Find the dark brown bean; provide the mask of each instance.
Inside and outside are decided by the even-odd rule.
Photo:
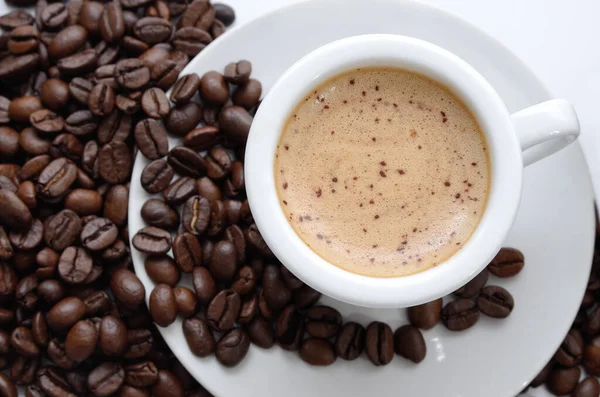
[[[481,292],[476,302],[479,310],[484,314],[490,317],[497,318],[505,318],[509,316],[514,307],[514,301],[512,295],[502,287],[494,286],[486,286]]]
[[[193,101],[185,104],[174,107],[171,109],[169,114],[165,120],[165,125],[168,131],[174,135],[179,136],[184,136],[198,125],[202,120],[205,113],[200,105]]]
[[[190,318],[183,321],[183,332],[189,347],[193,354],[199,357],[206,357],[212,354],[215,350],[216,346],[216,342],[211,330],[205,320],[198,318]]]
[[[63,299],[53,306],[48,313],[46,319],[49,327],[56,331],[65,331],[71,327],[82,318],[85,312],[85,305],[81,299],[71,296]]]
[[[176,229],[179,224],[179,214],[169,206],[165,201],[156,199],[151,199],[146,201],[142,207],[141,212],[142,219],[151,226],[155,226],[161,228],[171,230]],[[176,241],[174,245],[177,245]]]
[[[219,341],[216,346],[216,350],[215,354],[218,361],[223,365],[227,367],[233,367],[235,366],[244,359],[248,351],[250,341],[248,335],[240,328],[235,328],[224,335]]]
[[[182,272],[188,273],[192,272],[193,268],[201,265],[203,261],[201,245],[197,239],[192,233],[184,232],[177,235],[173,243],[173,252],[176,264]]]
[[[173,177],[174,171],[170,165],[163,158],[158,160],[155,160],[148,164],[144,169],[141,176],[141,183],[143,188],[150,193],[158,193],[163,191],[167,188]]]
[[[397,329],[394,335],[394,347],[396,354],[397,354],[415,363],[419,363],[425,358],[426,352],[426,346],[425,341],[421,332],[418,328],[411,325],[406,325]]]
[[[333,364],[336,359],[336,354],[331,344],[326,340],[315,338],[308,338],[302,342],[299,351],[300,356],[302,360],[311,365],[318,366],[327,366]]]
[[[193,270],[192,280],[198,301],[201,305],[208,305],[212,300],[217,293],[217,289],[216,284],[210,272],[206,268],[202,267],[195,267]]]
[[[100,36],[108,43],[113,43],[118,41],[125,35],[125,19],[119,2],[115,2],[106,4],[100,17],[99,26]]]
[[[204,0],[195,0],[186,8],[177,25],[178,28],[189,26],[193,26],[206,31],[212,24],[215,18],[216,11],[212,4],[208,1]]]
[[[166,284],[157,284],[150,295],[149,302],[149,309],[155,323],[162,327],[166,327],[174,322],[177,316],[178,311],[174,293],[172,288]]]
[[[199,92],[202,99],[207,102],[218,105],[223,105],[228,101],[230,92],[227,83],[222,75],[219,72],[211,71],[204,74],[201,78]]]
[[[188,103],[199,88],[200,80],[199,76],[195,73],[191,73],[183,76],[177,80],[170,94],[170,98],[173,103],[177,105],[183,105]]]
[[[145,295],[145,290],[144,286],[136,275],[132,272],[126,269],[116,269],[111,278],[110,285],[112,292],[117,300],[132,310],[136,308],[144,301]]]
[[[126,351],[128,346],[128,340],[127,329],[122,320],[113,316],[106,316],[101,319],[99,330],[99,336],[98,345],[104,354],[108,356],[114,356],[118,357],[123,355]]]
[[[433,328],[440,320],[443,303],[442,298],[437,300],[420,305],[408,308],[408,316],[412,325],[421,329],[426,330]]]
[[[461,331],[471,327],[479,320],[479,313],[473,301],[469,299],[460,299],[449,303],[443,308],[441,316],[442,321],[447,328],[452,331]]]
[[[365,338],[365,329],[359,324],[354,322],[350,322],[345,324],[340,330],[337,336],[335,346],[336,352],[339,357],[345,360],[354,360],[360,356],[364,348]]]
[[[512,248],[502,248],[500,251],[488,266],[488,270],[493,274],[499,277],[513,277],[521,271],[524,265],[524,255],[519,250]]]
[[[136,142],[141,152],[150,160],[155,160],[166,155],[168,152],[168,142],[165,130],[160,123],[152,119],[146,119],[139,122],[138,123],[135,128],[135,136]]]
[[[67,335],[65,341],[65,351],[67,356],[72,360],[78,362],[84,361],[91,356],[95,349],[99,336],[99,318],[97,323],[90,319],[78,321],[70,330]]]

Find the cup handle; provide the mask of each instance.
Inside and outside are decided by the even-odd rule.
[[[523,152],[523,161],[525,167],[562,149],[574,141],[579,136],[580,127],[577,115],[571,104],[563,99],[554,99],[535,105],[512,114],[511,118]]]

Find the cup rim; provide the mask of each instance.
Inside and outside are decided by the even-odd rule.
[[[248,200],[255,222],[265,241],[282,264],[309,286],[335,299],[360,306],[388,308],[415,306],[448,295],[478,274],[499,250],[515,219],[521,195],[523,174],[522,154],[508,111],[499,96],[487,81],[472,67],[457,56],[429,42],[405,36],[384,34],[371,34],[345,38],[320,47],[299,60],[280,77],[265,97],[253,121],[246,148],[245,163],[245,178]],[[485,212],[474,233],[458,252],[441,264],[416,274],[390,278],[378,278],[352,273],[329,262],[310,249],[296,233],[287,220],[278,200],[274,175],[274,155],[283,127],[294,107],[313,89],[330,78],[356,67],[369,67],[373,66],[399,67],[424,74],[445,86],[462,99],[473,113],[486,137],[491,167],[491,185]]]

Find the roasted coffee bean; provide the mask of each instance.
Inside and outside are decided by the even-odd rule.
[[[35,22],[32,16],[26,12],[22,10],[16,10],[0,16],[0,28],[7,31],[10,31],[20,26],[31,25]]]
[[[147,274],[155,283],[163,283],[174,287],[180,279],[180,272],[173,259],[166,255],[161,255],[159,256],[149,256],[146,258],[144,263]]]
[[[168,7],[166,3],[162,1],[158,0],[154,4],[147,7],[145,12],[145,16],[149,16],[160,17],[164,19],[169,20],[170,18],[170,12]]]
[[[48,79],[43,84],[41,88],[40,95],[42,101],[45,106],[51,110],[58,111],[65,106],[66,106],[71,96],[68,84],[58,79]],[[73,124],[78,125],[83,123],[80,121],[74,123],[73,117],[69,117],[66,119],[71,121],[70,122],[66,122],[65,127],[72,128]]]
[[[177,316],[177,304],[173,290],[168,284],[157,284],[150,295],[149,302],[149,309],[155,323],[162,327],[166,327],[174,322]]]
[[[169,114],[165,120],[165,126],[170,133],[177,136],[184,136],[196,127],[202,120],[204,114],[201,106],[195,102],[190,102],[180,105],[171,109]]]
[[[365,340],[365,329],[359,324],[354,322],[350,322],[345,324],[340,330],[336,338],[335,349],[338,356],[345,360],[354,360],[360,356],[364,348]]]
[[[265,299],[270,308],[277,312],[290,302],[292,297],[292,293],[283,280],[280,268],[274,265],[269,265],[264,269],[263,280],[263,290]]]
[[[37,290],[38,296],[48,303],[52,304],[57,302],[63,298],[65,294],[65,290],[61,283],[56,280],[46,280],[39,283]],[[2,297],[0,294],[0,300]]]
[[[25,163],[21,168],[18,174],[18,178],[21,180],[27,180],[36,178],[46,166],[50,163],[51,159],[49,155],[39,155],[32,158]]]
[[[77,364],[66,355],[64,341],[57,338],[53,338],[49,343],[47,351],[47,354],[51,361],[55,363],[59,367],[63,369],[69,369],[73,368]]]
[[[100,320],[96,321],[89,319],[79,321],[71,328],[66,337],[65,342],[65,351],[67,356],[72,360],[78,362],[84,361],[91,356],[95,349],[99,336],[99,329],[98,329]]]
[[[99,175],[107,182],[114,184],[126,182],[129,178],[132,166],[132,161],[128,147],[125,143],[113,141],[103,146],[99,153],[98,158]]]
[[[600,337],[595,337],[586,345],[584,349],[583,360],[583,364],[588,374],[596,376],[600,376]]]
[[[81,395],[82,395],[88,392],[87,379],[87,373],[78,371],[70,371],[65,376],[67,381],[71,387],[73,391]]]
[[[55,137],[50,148],[50,154],[53,158],[64,157],[69,159],[75,162],[79,162],[83,153],[84,148],[80,141],[74,135],[67,133],[62,133]],[[78,182],[83,187],[89,187],[82,183],[80,178],[78,175]],[[89,184],[93,185],[93,180],[89,180]],[[86,174],[85,177],[89,177]]]
[[[132,310],[136,308],[144,301],[145,295],[145,290],[144,286],[136,275],[132,272],[126,269],[118,269],[114,271],[110,281],[110,287],[116,299],[126,307]]]
[[[13,99],[10,103],[8,110],[8,115],[11,121],[28,122],[31,114],[39,110],[43,109],[43,105],[40,98],[33,96],[24,96]]]
[[[154,199],[150,199],[145,202],[141,210],[141,215],[145,222],[152,226],[154,226],[165,229],[176,229],[179,224],[179,217],[178,213],[162,200]]]
[[[183,76],[179,79],[177,81],[173,87],[170,95],[170,99],[174,104],[179,105],[183,105],[188,103],[197,91],[199,87],[200,81],[199,76],[195,73],[191,73]]]
[[[32,225],[33,219],[30,211],[20,198],[13,192],[7,189],[0,189],[0,205],[3,209],[0,213],[0,224],[10,230],[14,228],[16,230],[22,230]]]
[[[39,133],[44,134],[54,134],[58,133],[63,130],[64,126],[64,119],[60,116],[50,110],[46,109],[41,109],[34,112],[30,114],[29,120],[31,124]]]
[[[10,106],[11,101],[7,98],[3,96],[0,95],[0,124],[7,124],[10,120],[8,111]]]
[[[158,43],[165,42],[170,38],[172,31],[172,26],[169,21],[158,17],[145,17],[138,20],[134,25],[133,32],[136,38],[150,45],[153,45]]]
[[[142,109],[147,116],[154,119],[159,119],[164,118],[169,115],[170,108],[169,104],[168,99],[164,91],[159,88],[150,88],[144,92],[141,98],[141,105]],[[137,133],[137,127],[136,130]]]
[[[81,136],[88,135],[97,131],[98,125],[98,121],[90,111],[86,110],[81,110],[73,113],[66,118],[64,128],[65,131],[76,136]]]
[[[151,0],[120,0],[120,2],[124,8],[132,9],[134,8],[143,7],[148,5],[154,1]]]
[[[577,386],[581,371],[579,367],[565,368],[556,367],[551,372],[546,382],[547,388],[554,394],[560,396],[570,394],[575,388]]]
[[[150,78],[150,71],[142,60],[135,58],[131,58],[122,60],[116,63],[115,74],[118,84],[122,87],[131,90],[136,90],[141,88],[149,82]]]
[[[58,32],[57,34],[48,46],[48,55],[53,58],[60,59],[72,55],[84,45],[88,37],[88,33],[86,29],[80,25],[74,25],[68,26]]]
[[[218,361],[223,365],[227,367],[234,367],[245,358],[249,348],[250,340],[247,334],[240,328],[235,328],[224,335],[217,344],[215,354]]]
[[[35,343],[33,339],[31,331],[27,327],[19,326],[14,329],[11,334],[10,339],[10,344],[12,348],[16,353],[25,357],[37,357],[40,353],[39,349]]]
[[[1,225],[0,228],[0,260],[4,260],[2,261],[9,260],[13,255],[14,251],[7,234],[6,234],[5,230]]]
[[[232,166],[232,162],[231,158],[225,149],[218,147],[213,147],[209,153],[205,160],[206,166],[206,170],[208,177],[214,180],[224,179],[231,171]]]
[[[447,304],[442,310],[441,319],[445,326],[452,331],[461,331],[471,327],[479,320],[479,313],[473,301],[469,299],[459,299]]]
[[[34,382],[35,380],[36,373],[38,369],[40,361],[38,357],[31,358],[27,358],[22,356],[18,356],[13,363],[10,372],[10,376],[14,382],[18,385],[24,385],[29,384]]]
[[[157,380],[152,387],[152,395],[155,396],[184,397],[185,394],[182,386],[180,382],[177,378],[172,372],[165,370],[159,370]]]
[[[81,8],[79,15],[78,22],[81,25],[88,31],[90,35],[98,36],[100,32],[100,22],[102,14],[105,6],[101,3],[93,1],[85,1]]]
[[[7,375],[3,373],[0,373],[0,395],[2,395],[2,397],[18,397],[19,394],[15,385]]]
[[[238,272],[236,276],[235,280],[232,284],[231,289],[235,292],[241,295],[246,295],[254,291],[256,284],[256,279],[254,271],[250,266],[243,266]]]
[[[175,48],[180,51],[191,57],[195,56],[210,44],[213,38],[211,36],[207,31],[194,27],[189,26],[178,29],[174,35],[172,42]]]
[[[163,192],[163,196],[165,200],[171,205],[179,205],[185,202],[197,193],[195,180],[189,177],[183,177],[176,180],[171,184]]]
[[[211,240],[205,239],[201,241],[202,252],[203,258],[203,263],[209,263],[212,255],[213,247],[214,249],[214,244]]]
[[[494,286],[486,286],[481,292],[476,302],[479,310],[485,315],[495,318],[506,318],[511,312],[514,306],[514,301],[512,295],[502,287]]]
[[[300,280],[284,266],[282,266],[281,269],[281,275],[284,281],[288,287],[292,290],[298,289],[304,285],[304,283]]]
[[[239,106],[225,106],[219,114],[219,126],[221,130],[226,135],[227,143],[233,146],[243,146],[247,140],[252,120],[252,116],[243,108]]]
[[[128,343],[127,329],[122,320],[113,316],[106,316],[101,319],[99,330],[98,345],[105,355],[119,357],[123,355],[127,349]]]
[[[183,207],[182,218],[182,224],[185,230],[195,235],[199,235],[205,232],[209,225],[211,214],[211,203],[206,198],[199,196],[193,196],[188,199]]]
[[[92,49],[87,49],[82,51],[60,59],[57,63],[57,67],[61,74],[68,76],[79,75],[84,73],[93,71],[98,63],[98,56],[96,50]]]
[[[308,338],[302,342],[299,351],[300,356],[302,360],[311,365],[320,366],[327,366],[333,364],[336,359],[336,354],[332,345],[326,340],[315,338]]]
[[[58,272],[62,280],[69,284],[80,284],[84,282],[90,274],[92,270],[93,262],[92,257],[88,254],[86,250],[80,247],[74,247],[72,246],[65,249],[61,255],[58,265]]]
[[[250,247],[256,252],[260,255],[264,257],[275,257],[260,234],[256,225],[252,224],[245,230],[245,234],[246,240]],[[243,209],[243,204],[239,215],[243,217],[242,213]]]
[[[183,321],[183,332],[189,347],[193,354],[199,357],[206,357],[215,352],[216,342],[211,330],[205,320],[198,318],[188,318]]]
[[[10,55],[0,59],[0,81],[21,80],[33,73],[39,62],[40,56],[36,53],[31,53],[17,56]],[[10,113],[10,106],[9,108],[9,115]]]
[[[216,19],[220,20],[225,26],[231,25],[235,20],[235,11],[229,6],[225,4],[219,3],[215,3],[213,4],[215,11],[215,15]]]
[[[231,173],[229,179],[225,181],[224,186],[224,191],[226,195],[231,197],[236,196],[243,192],[245,188],[244,170],[243,165],[240,161],[232,162]],[[238,210],[239,214],[241,214],[241,208],[242,204],[240,203]]]
[[[66,195],[64,200],[65,208],[69,209],[81,216],[96,214],[101,211],[103,203],[102,197],[96,190],[86,189],[74,189]]]
[[[392,361],[394,353],[394,344],[392,331],[388,324],[376,321],[373,322],[367,327],[365,335],[365,347],[368,358],[374,365],[378,366],[387,365]]]
[[[77,167],[72,161],[63,157],[52,161],[44,169],[40,174],[37,181],[37,193],[42,199],[51,200],[61,197],[70,187],[74,183],[77,178]]]
[[[177,235],[173,243],[173,254],[178,267],[183,272],[188,273],[192,272],[193,268],[202,264],[202,252],[200,244],[193,234],[185,232]]]
[[[147,192],[152,194],[162,192],[167,188],[173,177],[174,171],[170,165],[163,159],[158,159],[148,164],[144,169],[141,176],[141,185]]]
[[[160,44],[152,47],[139,56],[139,59],[143,61],[149,69],[155,68],[155,66],[168,60],[170,55],[171,47],[169,44]]]
[[[178,286],[173,289],[175,296],[175,298],[179,315],[186,318],[193,316],[196,312],[197,301],[194,292],[188,288],[182,286]]]
[[[204,126],[191,131],[184,137],[183,142],[185,146],[197,151],[201,151],[209,149],[219,142],[220,138],[220,132],[218,128],[211,126]],[[214,166],[219,167],[219,162]],[[218,169],[212,172],[218,172]]]
[[[123,12],[119,2],[114,2],[106,4],[100,17],[99,26],[100,36],[108,43],[113,43],[118,41],[125,35],[125,22]]]
[[[34,384],[28,385],[25,391],[25,397],[44,397],[46,396],[42,390],[41,388]]]
[[[46,243],[51,248],[56,251],[62,251],[73,243],[79,236],[81,228],[81,221],[78,215],[71,210],[65,209],[53,216],[46,219],[44,226],[44,239]]]
[[[571,395],[573,397],[595,397],[600,395],[600,384],[596,378],[592,376],[589,376],[583,380],[576,386]]]
[[[32,323],[31,332],[32,338],[36,345],[43,347],[47,346],[49,339],[49,334],[47,328],[47,323],[44,314],[41,312],[36,312],[32,318]]]
[[[150,351],[154,343],[154,339],[150,330],[146,329],[133,329],[127,331],[128,347],[124,356],[127,359],[139,359],[146,356]]]
[[[267,349],[271,348],[275,343],[275,334],[272,326],[270,322],[263,317],[259,316],[255,316],[248,324],[246,328],[251,341],[256,345],[262,348]]]
[[[166,133],[161,124],[155,120],[151,119],[146,119],[139,122],[138,123],[135,128],[135,136],[136,142],[141,152],[150,160],[155,160],[166,155],[169,152],[168,147],[168,143]]]
[[[123,185],[115,185],[108,190],[105,195],[103,216],[111,221],[118,226],[122,227],[126,224],[128,208],[129,189]]]
[[[101,117],[107,116],[109,114],[113,111],[115,104],[115,96],[114,91],[112,87],[104,83],[100,83],[95,85],[92,89],[88,98],[88,107],[91,112],[95,115]]]
[[[54,305],[47,314],[46,320],[51,329],[59,332],[67,330],[83,317],[85,310],[85,305],[81,299],[71,296],[63,299]]]
[[[425,358],[426,352],[426,346],[425,341],[421,332],[417,327],[410,325],[406,325],[397,329],[394,334],[394,349],[397,354],[415,363],[420,363]]]
[[[256,294],[252,294],[251,296],[245,298],[242,302],[237,322],[241,324],[247,324],[251,322],[258,313],[258,298]]]
[[[561,365],[565,367],[572,367],[579,364],[581,362],[584,348],[583,339],[578,330],[571,329],[554,355],[554,360]]]
[[[140,109],[141,93],[140,91],[135,91],[116,95],[115,105],[118,109],[124,113],[128,115],[132,115],[136,113]]]
[[[289,305],[283,309],[277,320],[276,327],[276,336],[279,344],[283,349],[292,351],[297,350],[300,342],[301,342],[304,332],[304,320],[302,314],[298,312],[298,311],[294,305]]]
[[[85,305],[85,314],[87,317],[106,314],[111,308],[111,301],[106,292],[102,291],[97,291],[86,297],[83,301]]]
[[[196,177],[200,177],[202,173],[206,168],[206,160],[199,154],[193,150],[183,146],[176,146],[168,152],[167,160],[177,173],[185,176]]]
[[[293,291],[293,299],[295,306],[299,309],[304,309],[309,307],[315,304],[321,297],[321,293],[313,289],[307,285],[305,285],[300,288]]]
[[[36,290],[38,283],[37,277],[33,274],[31,274],[22,278],[17,285],[15,292],[15,296],[17,304],[20,308],[27,310],[33,310],[37,303],[38,298],[36,292]],[[15,267],[20,270],[16,265]]]
[[[41,15],[41,21],[45,28],[52,30],[59,28],[66,23],[68,16],[68,11],[65,4],[59,3],[53,3],[45,7]]]
[[[40,388],[47,396],[56,397],[76,397],[76,395],[70,392],[70,387],[68,383],[54,367],[47,366],[40,369],[37,374],[37,382]]]
[[[210,327],[216,331],[223,332],[230,330],[234,325],[239,313],[241,302],[240,296],[236,293],[228,290],[225,290],[218,293],[210,303],[207,309],[206,316],[207,321]]]
[[[200,82],[199,92],[201,97],[204,101],[212,104],[221,105],[225,104],[229,99],[230,90],[222,74],[215,71],[211,71],[204,74],[201,79]]]
[[[209,268],[214,277],[219,281],[227,282],[233,279],[237,270],[237,263],[235,246],[229,241],[223,240],[216,243],[212,251],[209,263]]]
[[[95,396],[102,397],[113,395],[124,383],[125,375],[124,371],[121,365],[117,363],[105,362],[93,369],[88,376],[88,385],[89,389]]]
[[[193,270],[192,279],[195,292],[199,303],[204,306],[209,304],[213,299],[217,293],[217,289],[215,281],[210,272],[206,268],[202,267],[195,267]]]
[[[210,221],[209,225],[206,231],[207,235],[211,237],[216,237],[221,235],[224,229],[227,224],[227,214],[223,202],[216,200],[209,203],[211,207]],[[242,262],[239,259],[238,262]],[[237,246],[236,251],[237,253]]]
[[[27,53],[36,50],[38,46],[40,36],[38,31],[32,26],[24,25],[26,26],[21,26],[14,29],[10,32],[8,42],[8,50],[13,54],[18,55]]]
[[[232,96],[232,100],[235,105],[240,106],[248,110],[254,108],[258,103],[260,99],[262,92],[262,85],[258,80],[254,79],[249,79],[247,82],[239,86]]]
[[[0,175],[0,189],[4,189],[9,190],[14,193],[17,193],[18,187],[16,183],[12,180],[4,175]]]
[[[69,84],[69,91],[72,97],[77,101],[82,104],[87,105],[90,93],[93,87],[93,85],[90,81],[80,77],[75,77]]]
[[[330,307],[324,306],[315,306],[308,310],[305,316],[306,326],[305,324],[305,329],[308,334],[314,337],[324,339],[328,339],[336,335],[341,327],[342,321],[341,314],[336,310]]]
[[[103,218],[97,218],[87,223],[84,227],[80,236],[83,246],[89,250],[94,251],[102,250],[108,247],[113,243],[114,243],[118,235],[118,230],[114,223],[107,219]]]
[[[412,325],[421,329],[426,330],[433,328],[440,320],[443,303],[442,298],[437,300],[420,305],[408,308],[408,316]]]
[[[519,250],[512,248],[502,248],[500,251],[487,267],[489,271],[496,276],[505,278],[514,276],[520,272],[524,265],[524,256]]]
[[[155,364],[151,361],[145,361],[125,366],[125,383],[131,386],[141,388],[152,386],[158,379],[158,370]]]
[[[197,191],[199,195],[211,201],[221,200],[222,196],[218,186],[210,179],[207,177],[203,177],[198,179],[196,183],[197,187]]]
[[[454,292],[455,295],[460,298],[471,298],[479,294],[488,281],[489,275],[489,270],[485,269],[482,271],[470,281],[465,285]]]
[[[43,233],[43,226],[42,222],[38,219],[34,219],[33,221],[27,229],[17,230],[12,230],[9,234],[9,240],[12,246],[18,249],[23,251],[32,250],[38,247],[42,241]]]
[[[181,28],[189,26],[193,26],[206,31],[213,23],[215,16],[215,9],[209,1],[201,0],[195,0],[185,10],[178,23],[177,28]]]

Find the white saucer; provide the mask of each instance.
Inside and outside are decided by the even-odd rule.
[[[265,350],[252,346],[245,360],[235,369],[225,369],[212,358],[201,359],[192,355],[183,336],[180,320],[160,332],[180,361],[206,388],[219,397],[284,396],[288,397],[339,396],[412,396],[513,397],[533,378],[554,352],[566,333],[579,306],[590,269],[594,236],[593,194],[589,174],[578,143],[567,149],[528,168],[525,173],[524,197],[516,223],[506,243],[523,251],[527,263],[521,274],[511,280],[503,281],[493,278],[489,282],[504,286],[512,292],[517,305],[508,320],[500,321],[483,318],[469,331],[453,334],[440,325],[424,333],[428,350],[426,359],[418,366],[396,356],[390,365],[377,369],[364,357],[353,362],[338,361],[328,368],[309,367],[297,355],[277,348]],[[551,98],[550,94],[525,65],[504,47],[475,27],[450,14],[419,3],[378,0],[324,0],[297,4],[274,12],[232,30],[212,44],[191,62],[182,74],[195,72],[200,75],[209,70],[222,70],[227,63],[246,58],[253,63],[253,75],[268,89],[283,71],[304,55],[322,45],[347,36],[370,33],[396,33],[428,40],[459,55],[482,73],[497,90],[512,112]],[[337,307],[345,318],[367,323],[374,319],[386,321],[394,328],[406,322],[405,310],[376,310],[353,307],[323,297],[322,302]],[[132,177],[129,210],[130,237],[144,225],[139,211],[148,194],[140,187],[140,174],[147,161],[138,155]],[[143,268],[143,255],[132,248],[133,263],[149,295],[153,285]]]

